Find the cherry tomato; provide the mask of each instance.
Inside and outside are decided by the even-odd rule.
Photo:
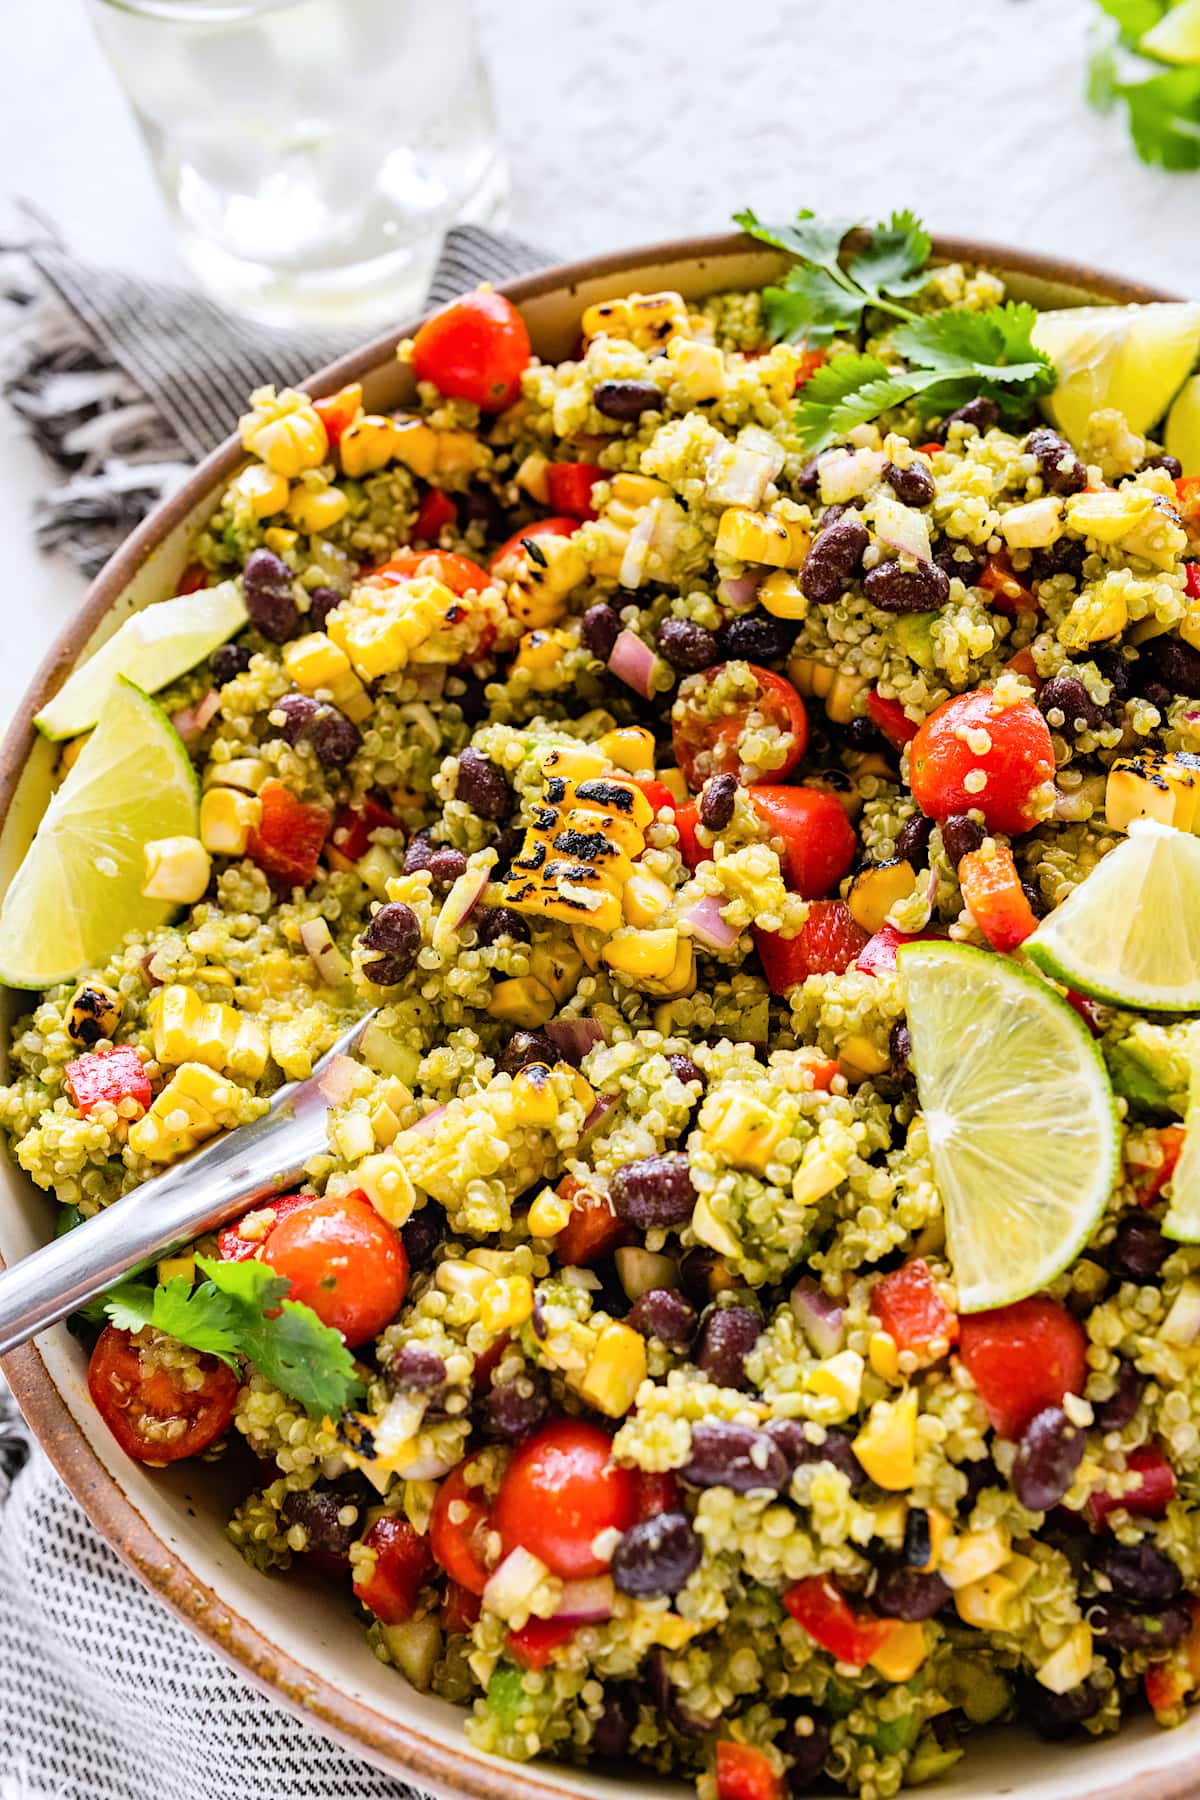
[[[1014,654],[1004,666],[1029,681],[1035,692],[1038,692],[1043,684],[1031,650],[1027,646]]]
[[[717,1740],[715,1756],[716,1788],[718,1800],[778,1800],[783,1792],[783,1781],[768,1756],[761,1750],[751,1745],[731,1740]]]
[[[676,1477],[669,1472],[657,1473],[639,1470],[635,1474],[637,1489],[638,1519],[643,1520],[681,1509],[680,1489]]]
[[[330,828],[332,816],[322,805],[302,802],[279,780],[272,778],[264,782],[259,794],[262,809],[259,823],[250,831],[246,854],[269,878],[288,887],[307,886],[315,876],[320,855]]]
[[[747,790],[755,813],[770,836],[782,840],[781,866],[788,888],[813,901],[829,893],[849,870],[858,848],[854,829],[840,803],[831,793],[818,788],[756,784]]]
[[[421,576],[438,580],[460,597],[492,585],[489,574],[469,558],[450,552],[435,550],[406,549],[364,573],[360,579],[365,583],[381,586],[397,585]]]
[[[808,742],[808,721],[803,701],[790,682],[773,672],[752,664],[747,665],[757,690],[739,699],[735,710],[714,718],[704,714],[707,691],[729,665],[720,664],[686,678],[680,686],[673,713],[672,736],[676,760],[690,789],[697,793],[709,777],[726,772],[743,779],[739,745],[753,714],[756,723],[790,735],[793,740],[782,764],[763,777],[774,783],[782,782],[802,758]]]
[[[945,701],[921,725],[910,747],[910,787],[921,811],[941,822],[956,813],[979,808],[989,830],[1016,836],[1036,823],[1035,792],[1054,777],[1054,756],[1049,728],[1040,712],[1025,699],[1002,707],[987,690],[973,690]]]
[[[466,1471],[473,1461],[469,1455],[453,1469],[440,1485],[431,1510],[429,1537],[433,1556],[452,1581],[472,1595],[482,1594],[491,1573],[486,1554],[490,1522],[488,1503],[483,1488],[468,1484]]]
[[[852,918],[845,901],[812,901],[805,924],[797,936],[791,939],[755,928],[753,937],[771,993],[780,995],[817,973],[843,973],[854,964],[869,942],[868,933]]]
[[[412,529],[413,539],[425,542],[435,543],[441,530],[456,520],[457,515],[454,503],[450,496],[440,489],[430,487],[422,498]]]
[[[362,1545],[375,1553],[374,1563],[368,1575],[356,1575],[353,1585],[355,1596],[384,1624],[396,1624],[410,1619],[415,1611],[421,1587],[433,1566],[428,1540],[404,1518],[384,1516],[376,1520],[364,1535]]]
[[[1176,1492],[1176,1481],[1172,1468],[1156,1444],[1146,1444],[1129,1452],[1126,1458],[1126,1470],[1137,1478],[1131,1488],[1120,1497],[1098,1492],[1092,1494],[1088,1501],[1088,1512],[1097,1530],[1107,1529],[1108,1517],[1120,1508],[1137,1517],[1162,1517]]]
[[[176,590],[176,597],[199,591],[209,585],[209,571],[203,563],[197,561],[188,565],[179,578]]]
[[[360,810],[344,806],[335,813],[331,831],[325,847],[327,858],[331,851],[339,853],[350,863],[357,862],[370,848],[372,831],[382,828],[400,828],[400,820],[369,794],[364,798]]]
[[[656,779],[640,779],[634,783],[642,791],[657,817],[658,813],[664,809],[675,815],[680,804],[669,788],[662,782]]]
[[[615,1215],[605,1198],[584,1190],[576,1179],[568,1175],[558,1185],[557,1192],[571,1202],[572,1210],[566,1225],[555,1239],[554,1252],[556,1260],[563,1266],[588,1267],[603,1259],[629,1237],[625,1223]]]
[[[1013,572],[1006,555],[990,557],[978,580],[978,585],[990,593],[992,609],[1015,618],[1019,613],[1038,609],[1038,601],[1034,592],[1023,584]]]
[[[1200,561],[1189,560],[1184,562],[1186,596],[1190,599],[1200,599]]]
[[[362,388],[360,383],[353,383],[345,386],[334,394],[314,402],[314,409],[324,425],[330,446],[336,447],[345,431],[357,417],[362,407]]]
[[[271,1231],[263,1248],[262,1260],[291,1283],[291,1298],[308,1305],[324,1323],[339,1331],[351,1348],[375,1337],[393,1320],[403,1301],[408,1285],[408,1260],[401,1237],[359,1191],[337,1198],[326,1196],[292,1212]]]
[[[942,1299],[927,1263],[922,1258],[914,1258],[880,1278],[871,1291],[870,1310],[901,1352],[911,1351],[924,1359],[932,1343],[943,1341],[948,1344],[957,1341],[959,1334],[958,1319]]]
[[[1060,1405],[1065,1393],[1081,1394],[1087,1374],[1087,1338],[1081,1326],[1061,1304],[1045,1296],[1034,1296],[1000,1309],[959,1316],[959,1352],[995,1430],[1003,1437],[1018,1439],[1031,1418],[1044,1408]]]
[[[696,801],[690,801],[676,806],[674,821],[679,840],[679,851],[685,863],[693,870],[703,862],[712,860],[711,850],[700,845],[695,831],[699,822],[698,807]]]
[[[502,543],[489,560],[489,569],[492,575],[508,581],[516,577],[525,558],[525,544],[529,540],[545,536],[570,537],[578,529],[579,521],[571,516],[556,515],[530,523],[520,528]]]
[[[607,1572],[608,1564],[595,1556],[592,1545],[599,1532],[612,1528],[624,1533],[636,1520],[638,1503],[637,1481],[633,1472],[611,1463],[611,1440],[600,1428],[584,1421],[564,1418],[548,1424],[517,1447],[501,1482],[493,1508],[493,1526],[499,1533],[506,1553],[521,1545],[563,1579],[581,1579]]]
[[[262,1249],[267,1237],[290,1213],[313,1203],[315,1196],[310,1193],[296,1193],[281,1196],[265,1201],[218,1233],[218,1254],[221,1261],[243,1261],[255,1256]],[[261,1216],[268,1208],[274,1216],[273,1222],[261,1237],[242,1236],[241,1227],[246,1218]]]
[[[547,489],[550,503],[559,513],[581,520],[595,519],[597,515],[592,503],[592,489],[596,482],[608,479],[607,472],[597,465],[583,462],[575,463],[551,463],[546,470]]]
[[[440,1623],[447,1634],[464,1634],[469,1632],[479,1617],[481,1609],[479,1596],[448,1577],[440,1609]]]
[[[967,853],[959,860],[958,877],[963,899],[973,918],[993,949],[1005,954],[1014,950],[1037,929],[1037,919],[1022,886],[1011,851],[1007,846],[995,845],[988,854],[982,849]]]
[[[898,1621],[856,1614],[833,1580],[825,1574],[801,1579],[781,1596],[786,1608],[814,1641],[837,1660],[862,1669],[896,1631]]]
[[[1186,1133],[1184,1126],[1176,1124],[1160,1128],[1152,1134],[1160,1151],[1160,1160],[1152,1164],[1126,1164],[1126,1177],[1132,1188],[1137,1204],[1143,1207],[1150,1207],[1156,1202],[1167,1183],[1172,1177],[1181,1154]]]
[[[827,360],[827,351],[821,347],[816,349],[806,349],[802,351],[795,378],[795,390],[797,391],[809,381],[816,372]]]
[[[419,381],[431,381],[442,394],[471,401],[486,411],[498,411],[510,405],[520,393],[520,376],[531,360],[531,344],[525,324],[516,308],[501,294],[481,288],[460,297],[433,315],[417,332],[412,349],[412,368]]]
[[[518,1630],[508,1632],[505,1646],[515,1661],[525,1668],[541,1671],[549,1664],[554,1650],[571,1639],[578,1628],[578,1621],[547,1618],[532,1617]]]
[[[226,1431],[234,1412],[240,1383],[234,1371],[215,1357],[202,1355],[188,1368],[197,1367],[202,1377],[199,1387],[184,1385],[182,1369],[156,1365],[154,1348],[142,1353],[128,1331],[109,1325],[103,1329],[91,1354],[87,1383],[92,1400],[122,1450],[139,1461],[159,1464],[171,1462],[203,1452]]]
[[[895,749],[902,751],[916,734],[918,726],[907,714],[898,699],[884,696],[876,689],[868,694],[866,702],[866,714],[879,731]]]

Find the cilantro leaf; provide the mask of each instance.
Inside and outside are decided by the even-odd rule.
[[[828,447],[848,430],[876,416],[880,411],[909,397],[913,391],[904,372],[891,372],[879,358],[859,352],[848,352],[835,357],[815,371],[802,390],[803,396],[794,417],[806,449],[815,452]]]
[[[1033,344],[1031,334],[1037,318],[1036,310],[1026,303],[1008,303],[978,312],[949,309],[900,326],[894,334],[895,348],[916,365],[957,373],[974,371],[982,383],[1006,385],[1029,383],[1033,392],[1047,391],[1055,380],[1049,358]]]
[[[771,341],[801,341],[813,346],[829,341],[832,337],[855,331],[862,308],[824,270],[808,265],[798,265],[789,270],[782,287],[769,287],[763,290],[764,316]]]
[[[849,232],[857,228],[860,222],[851,218],[828,217],[820,218],[809,209],[801,209],[794,224],[781,226],[764,225],[749,208],[734,214],[734,220],[744,231],[803,261],[812,263],[831,272],[836,272],[838,255],[842,241]]]
[[[1097,0],[1100,10],[1114,21],[1118,27],[1123,41],[1130,47],[1136,46],[1138,42],[1164,15],[1168,8],[1168,0]]]
[[[1185,67],[1165,71],[1144,81],[1117,83],[1113,92],[1127,103],[1131,136],[1141,160],[1176,172],[1200,169],[1200,67]]]
[[[931,239],[911,212],[892,213],[890,221],[877,225],[844,269],[839,259],[842,242],[850,231],[860,229],[859,222],[843,217],[821,219],[805,208],[791,225],[764,225],[751,209],[743,209],[734,219],[746,232],[798,259],[781,286],[767,289],[764,294],[765,317],[771,338],[817,344],[857,329],[867,306],[882,307],[904,317],[911,316],[888,298],[913,293],[924,284],[923,266],[931,248]]]
[[[928,280],[925,268],[932,246],[930,235],[911,211],[893,212],[887,225],[881,224],[876,227],[865,246],[848,264],[848,274],[875,299],[884,294],[901,297],[918,291]]]

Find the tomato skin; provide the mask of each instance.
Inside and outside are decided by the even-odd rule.
[[[173,1462],[203,1452],[224,1433],[233,1418],[240,1380],[233,1370],[214,1357],[201,1356],[198,1363],[205,1377],[199,1389],[184,1388],[177,1371],[166,1368],[143,1369],[141,1356],[129,1332],[107,1324],[97,1340],[89,1361],[88,1386],[92,1401],[122,1450],[137,1461],[159,1464]],[[183,1431],[171,1440],[158,1440],[145,1428],[150,1424],[180,1418],[186,1422]]]
[[[577,1622],[550,1618],[531,1617],[523,1627],[507,1634],[506,1647],[511,1656],[524,1668],[540,1671],[549,1664],[554,1650],[571,1639],[578,1628]]]
[[[430,1513],[429,1542],[435,1560],[451,1580],[470,1595],[481,1596],[491,1573],[486,1558],[487,1537],[490,1527],[490,1515],[484,1489],[468,1484],[465,1471],[474,1459],[468,1454],[440,1484]],[[464,1516],[451,1518],[451,1508]]]
[[[1156,1444],[1150,1443],[1132,1450],[1126,1457],[1126,1469],[1138,1476],[1137,1484],[1121,1498],[1101,1493],[1093,1493],[1087,1502],[1089,1516],[1097,1530],[1106,1530],[1109,1516],[1120,1508],[1137,1517],[1161,1518],[1176,1493],[1176,1480],[1170,1465]]]
[[[344,806],[335,813],[327,847],[338,852],[350,862],[357,862],[370,848],[372,832],[383,827],[400,828],[400,822],[389,810],[368,794],[359,810]]]
[[[1046,1407],[1060,1405],[1065,1393],[1081,1394],[1087,1374],[1087,1339],[1082,1327],[1064,1306],[1041,1294],[998,1309],[959,1316],[959,1353],[994,1428],[1002,1437],[1018,1439],[1031,1418]]]
[[[525,556],[524,545],[527,540],[545,536],[571,537],[578,528],[579,520],[565,515],[555,515],[523,526],[509,536],[493,554],[488,564],[491,574],[505,580],[514,578]]]
[[[558,512],[582,521],[597,518],[597,513],[592,504],[592,488],[597,482],[608,479],[608,473],[596,464],[560,462],[550,464],[546,470],[546,478],[549,503]]]
[[[680,1488],[675,1476],[669,1472],[658,1473],[636,1470],[635,1474],[637,1493],[638,1519],[643,1520],[681,1509]]]
[[[1054,776],[1054,756],[1049,727],[1039,711],[1028,701],[1020,700],[1007,707],[999,706],[988,691],[973,690],[945,701],[922,723],[910,747],[910,787],[921,811],[941,822],[952,814],[975,809],[982,811],[988,830],[1017,836],[1037,822],[1032,797],[1035,790]],[[985,730],[991,746],[983,752],[972,751],[966,737]],[[979,770],[988,778],[979,792],[965,785],[966,779]]]
[[[816,973],[843,973],[854,964],[869,942],[868,935],[853,919],[844,901],[812,901],[806,922],[800,933],[791,939],[755,928],[752,935],[769,986],[773,994],[781,995]]]
[[[470,559],[455,553],[437,550],[405,549],[367,571],[360,578],[362,582],[378,586],[398,585],[419,576],[427,576],[440,581],[459,597],[492,585],[489,573]]]
[[[218,1257],[224,1261],[244,1261],[256,1256],[263,1246],[270,1231],[262,1239],[242,1236],[240,1228],[244,1219],[254,1213],[260,1213],[269,1207],[276,1219],[271,1231],[293,1212],[312,1203],[316,1197],[312,1194],[297,1193],[284,1195],[262,1203],[218,1233]]]
[[[807,900],[816,900],[829,893],[849,870],[858,848],[854,829],[837,799],[825,790],[801,786],[780,786],[756,783],[747,790],[753,808],[766,831],[783,842],[781,865],[787,887]]]
[[[668,787],[662,782],[656,779],[640,779],[634,783],[642,792],[653,809],[656,816],[665,808],[674,815],[677,811],[679,803]]]
[[[808,745],[808,719],[803,700],[789,681],[772,671],[749,663],[745,664],[759,688],[756,697],[746,699],[737,712],[717,719],[704,719],[693,705],[728,665],[722,663],[688,677],[681,683],[672,713],[672,738],[676,761],[690,790],[697,793],[709,777],[726,772],[744,780],[738,746],[749,712],[758,711],[779,731],[792,734],[793,742],[782,764],[768,773],[771,783],[782,783],[801,760]]]
[[[822,348],[802,350],[795,378],[795,391],[797,391],[809,381],[816,372],[827,360],[828,352]]]
[[[716,1783],[718,1800],[779,1800],[783,1792],[783,1781],[766,1754],[754,1746],[731,1740],[722,1739],[717,1741],[715,1757]]]
[[[1156,1165],[1137,1168],[1127,1164],[1127,1176],[1139,1206],[1147,1208],[1155,1204],[1166,1184],[1172,1177],[1182,1151],[1186,1133],[1183,1125],[1169,1125],[1154,1132],[1161,1151],[1161,1161]]]
[[[637,1483],[633,1472],[611,1463],[611,1440],[600,1428],[584,1421],[564,1418],[547,1424],[517,1447],[503,1477],[493,1506],[492,1519],[506,1553],[521,1545],[563,1579],[581,1579],[605,1573],[608,1565],[595,1556],[591,1544],[598,1533],[611,1527],[623,1532],[637,1520]]]
[[[996,845],[988,855],[982,849],[967,853],[959,861],[958,877],[964,901],[992,948],[1002,953],[1012,952],[1037,929],[1037,918],[1022,887],[1011,851],[1007,846]]]
[[[324,425],[330,446],[336,447],[345,431],[356,418],[362,407],[362,388],[360,383],[351,383],[329,396],[314,402],[314,409]]]
[[[263,1247],[262,1260],[291,1283],[291,1298],[310,1306],[324,1323],[341,1332],[350,1348],[376,1337],[395,1318],[408,1286],[408,1262],[402,1239],[358,1190],[338,1198],[326,1196],[294,1210],[271,1230]]]
[[[260,821],[250,832],[246,855],[270,878],[289,887],[309,885],[315,876],[320,855],[332,822],[332,816],[323,806],[301,802],[282,782],[272,778],[264,782],[259,794],[262,810]]]
[[[438,488],[430,487],[423,496],[412,529],[413,539],[435,544],[442,528],[456,522],[457,514],[454,503],[450,496]]]
[[[881,733],[895,749],[902,751],[916,734],[918,727],[916,722],[910,719],[899,701],[883,695],[876,689],[869,693],[866,702],[866,714]]]
[[[479,1596],[448,1577],[440,1608],[440,1623],[447,1634],[467,1634],[480,1616],[481,1606]]]
[[[79,1112],[86,1118],[100,1103],[116,1106],[124,1099],[134,1099],[144,1110],[150,1106],[152,1094],[150,1083],[141,1060],[132,1044],[121,1044],[105,1050],[87,1052],[66,1065],[63,1072],[66,1085]]]
[[[930,1345],[936,1341],[955,1343],[959,1336],[959,1319],[946,1305],[938,1291],[927,1263],[916,1257],[880,1278],[871,1291],[869,1309],[901,1352],[910,1351],[923,1358],[928,1356]]]
[[[674,822],[679,839],[680,854],[689,868],[695,869],[703,862],[712,860],[711,851],[700,845],[696,833],[699,821],[698,808],[696,801],[689,801],[681,806],[676,806]]]
[[[1193,599],[1200,599],[1200,562],[1193,560],[1189,560],[1184,563],[1185,579],[1185,591],[1188,598]]]
[[[1039,692],[1043,684],[1037,669],[1036,663],[1031,650],[1027,647],[1018,651],[1008,660],[1005,667],[1029,681],[1035,692]]]
[[[990,593],[992,609],[1010,617],[1016,617],[1022,611],[1038,610],[1038,601],[1034,592],[1023,584],[1013,572],[1006,555],[990,557],[978,579],[978,585]]]
[[[421,1587],[433,1567],[428,1540],[405,1519],[397,1517],[381,1517],[368,1529],[361,1542],[376,1553],[375,1564],[368,1578],[356,1577],[353,1584],[355,1596],[384,1624],[401,1623],[414,1615]]]
[[[520,394],[520,377],[532,358],[529,335],[519,312],[502,294],[481,288],[459,297],[433,315],[418,331],[412,345],[412,367],[417,380],[432,382],[442,394],[471,401],[486,411],[499,411],[511,404]]]
[[[201,590],[209,585],[209,571],[203,563],[197,561],[188,565],[180,576],[176,590],[176,597]]]
[[[815,1642],[838,1660],[862,1669],[894,1633],[898,1621],[855,1614],[831,1577],[819,1575],[799,1580],[781,1596],[785,1607]]]
[[[554,1255],[563,1266],[588,1267],[600,1261],[628,1239],[629,1233],[625,1223],[615,1215],[604,1197],[588,1192],[569,1174],[560,1181],[556,1191],[571,1203],[572,1210],[566,1225],[554,1240]]]

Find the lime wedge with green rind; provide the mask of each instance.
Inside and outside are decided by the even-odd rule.
[[[1172,64],[1185,65],[1200,62],[1200,0],[1180,0],[1149,30],[1138,40],[1138,49],[1144,54]]]
[[[154,693],[191,669],[248,623],[248,616],[238,583],[228,581],[148,607],[128,618],[108,640],[72,674],[51,701],[35,717],[34,724],[48,739],[59,740],[80,734],[94,726],[117,676],[124,676],[147,693]]]
[[[1189,1029],[1191,1077],[1185,1119],[1185,1132],[1182,1149],[1170,1182],[1167,1187],[1168,1209],[1162,1220],[1161,1227],[1163,1235],[1177,1242],[1200,1243],[1200,1030],[1194,1026]]]
[[[9,888],[0,915],[0,983],[22,988],[46,989],[106,961],[128,932],[149,930],[166,922],[179,909],[171,903],[147,898],[140,892],[145,875],[145,845],[154,839],[198,833],[200,788],[187,752],[163,710],[133,683],[118,675],[90,738],[47,808],[36,835]]]
[[[1110,851],[1021,947],[1029,958],[1056,981],[1094,999],[1135,1012],[1200,1013],[1200,838],[1150,819],[1132,820],[1126,839]]]
[[[1120,307],[1080,307],[1039,313],[1031,340],[1050,357],[1058,374],[1058,385],[1041,403],[1048,418],[1077,446],[1085,444],[1090,416],[1099,409],[1117,409],[1135,432],[1146,432],[1161,419],[1194,366],[1200,346],[1200,302],[1164,302]]]
[[[1200,376],[1193,376],[1186,382],[1174,401],[1168,414],[1165,427],[1164,442],[1166,450],[1180,461],[1184,477],[1200,475]]]
[[[912,1043],[912,1059],[936,1182],[945,1214],[947,1246],[963,1313],[1007,1305],[1044,1288],[1082,1252],[1103,1214],[1120,1166],[1117,1108],[1101,1053],[1080,1017],[1042,980],[1001,955],[948,941],[903,946],[898,961]]]

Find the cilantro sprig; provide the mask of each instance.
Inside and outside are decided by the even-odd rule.
[[[201,1352],[212,1354],[236,1369],[238,1357],[245,1357],[273,1384],[301,1404],[310,1416],[335,1418],[365,1392],[341,1334],[321,1322],[311,1307],[287,1298],[291,1283],[258,1260],[216,1261],[198,1255],[196,1264],[206,1279],[195,1287],[184,1275],[157,1286],[127,1279],[104,1297],[103,1312],[111,1324],[134,1333],[148,1325]]]
[[[902,303],[928,283],[925,265],[932,245],[929,234],[911,212],[898,212],[876,226],[843,265],[842,246],[848,233],[864,227],[845,218],[820,219],[805,209],[790,226],[764,226],[748,208],[734,217],[744,230],[797,258],[781,286],[764,289],[764,312],[771,338],[817,345],[863,332],[868,308],[899,321],[890,341],[907,368],[858,349],[841,352],[817,369],[803,388],[795,420],[804,446],[816,453],[888,409],[912,401],[922,417],[946,414],[979,394],[995,399],[1004,418],[1014,422],[1027,414],[1031,400],[1053,388],[1056,378],[1049,358],[1031,342],[1037,314],[1032,305],[1010,302],[976,312],[952,309],[921,315]]]
[[[1122,101],[1127,109],[1130,136],[1142,161],[1174,171],[1200,170],[1200,63],[1168,63],[1145,44],[1146,36],[1170,11],[1168,0],[1096,0],[1110,23],[1093,34],[1088,70],[1087,99],[1098,111],[1107,111]]]

